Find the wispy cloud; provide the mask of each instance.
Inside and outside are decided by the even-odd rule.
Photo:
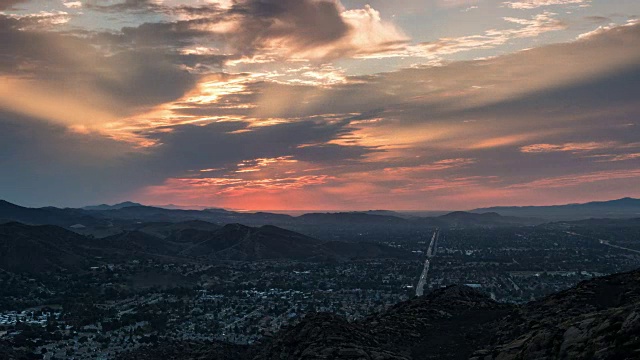
[[[556,188],[564,188],[577,186],[589,183],[617,180],[638,178],[640,175],[640,169],[624,169],[626,170],[606,171],[601,171],[583,174],[574,174],[545,178],[529,182],[509,186],[508,189],[533,189]]]
[[[538,144],[528,145],[520,148],[520,151],[527,153],[540,153],[563,152],[573,152],[571,153],[587,152],[595,150],[608,149],[616,147],[616,142],[586,142],[584,143],[575,143],[553,144]]]
[[[444,56],[469,51],[473,51],[491,49],[505,44],[511,40],[521,38],[531,38],[536,37],[547,32],[562,30],[566,28],[566,24],[558,19],[554,18],[554,13],[548,12],[544,12],[529,18],[524,18],[504,17],[503,20],[509,23],[519,25],[517,28],[501,29],[493,29],[487,30],[482,34],[477,34],[457,37],[445,38],[441,38],[434,41],[399,47],[395,50],[384,51],[380,51],[370,54],[358,55],[363,58],[408,57],[419,57],[435,59],[439,59]]]
[[[514,9],[531,9],[548,6],[557,5],[570,5],[590,6],[588,5],[592,0],[521,0],[519,1],[509,1],[502,3],[507,6]]]

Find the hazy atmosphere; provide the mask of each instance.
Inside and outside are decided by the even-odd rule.
[[[592,360],[638,360],[640,349],[640,0],[0,0],[0,360]]]
[[[39,1],[1,0],[0,5],[0,160],[0,198],[27,206],[75,206],[131,200],[154,205],[172,204],[260,210],[429,209],[465,209],[493,205],[541,205],[640,196],[640,25],[638,0],[404,0],[400,1],[318,0],[213,0]]]

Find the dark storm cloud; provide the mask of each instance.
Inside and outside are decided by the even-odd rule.
[[[117,13],[120,12],[156,12],[164,10],[166,8],[152,1],[148,0],[126,0],[122,2],[114,4],[110,2],[97,0],[90,0],[84,2],[83,6],[88,9],[92,10]]]
[[[244,160],[290,156],[297,159],[313,162],[331,161],[334,165],[360,159],[365,155],[378,150],[373,147],[329,145],[325,143],[347,134],[351,131],[346,121],[331,123],[306,120],[297,122],[248,129],[246,123],[237,122],[215,123],[204,126],[183,125],[175,127],[172,132],[162,132],[156,135],[162,144],[147,160],[152,162],[146,165],[156,169],[162,168],[163,172],[178,175],[188,170],[194,170],[234,165]]]
[[[258,105],[263,105],[265,114],[258,109],[258,113],[265,116],[310,116],[330,110],[335,113],[367,113],[374,103],[380,108],[390,111],[397,108],[400,124],[410,125],[443,119],[455,121],[467,119],[483,109],[489,112],[501,111],[506,117],[525,109],[524,113],[546,111],[557,109],[569,113],[574,110],[580,111],[586,107],[601,108],[609,104],[613,106],[632,105],[637,87],[636,77],[624,72],[636,70],[640,63],[640,52],[635,51],[640,45],[640,25],[617,28],[592,34],[579,41],[548,46],[484,60],[451,63],[440,67],[419,67],[365,77],[353,78],[346,84],[324,89],[276,84],[265,84],[256,89]],[[266,106],[276,101],[281,94],[287,94],[291,106],[276,108]],[[509,125],[519,122],[517,118],[512,118]],[[542,99],[546,99],[545,106],[540,106]]]
[[[585,19],[591,22],[596,23],[608,23],[612,22],[612,19],[608,17],[602,16],[589,16],[585,17]]]
[[[81,37],[73,33],[63,33],[32,30],[23,30],[25,20],[0,16],[0,41],[3,45],[3,54],[0,58],[0,74],[17,75],[42,83],[43,88],[49,87],[85,100],[92,106],[106,107],[124,116],[143,108],[173,100],[181,96],[195,84],[197,77],[179,68],[177,63],[183,60],[181,55],[158,49],[113,47],[112,44],[97,42],[90,35]],[[97,50],[96,46],[114,50],[115,52]],[[213,62],[222,61],[216,58],[207,60]],[[194,63],[195,59],[187,59],[189,63]]]
[[[284,57],[300,54],[314,58],[334,58],[361,53],[369,53],[388,50],[404,43],[406,39],[391,24],[383,24],[376,11],[368,8],[358,15],[362,30],[356,29],[342,14],[343,10],[339,2],[330,0],[246,0],[234,2],[229,8],[221,8],[217,3],[200,6],[174,6],[160,5],[147,1],[131,1],[115,4],[103,5],[99,2],[90,4],[89,8],[96,11],[119,12],[141,11],[177,17],[181,20],[147,23],[134,27],[123,28],[120,34],[115,34],[122,41],[135,43],[140,46],[159,45],[178,47],[193,43],[197,40],[206,43],[214,43],[233,56],[251,56],[261,52],[274,53]],[[372,32],[359,43],[353,43],[353,38],[361,35],[358,31]]]
[[[332,1],[296,0],[253,0],[236,3],[228,13],[242,15],[241,32],[234,35],[242,46],[240,49],[242,53],[250,53],[259,48],[267,41],[274,39],[286,39],[291,41],[291,45],[298,49],[303,50],[334,42],[347,35],[350,29],[341,16],[337,3]]]
[[[158,37],[175,36],[173,37],[201,35],[192,29],[200,25],[214,24],[229,19],[238,19],[238,27],[233,33],[224,35],[232,37],[238,47],[250,52],[262,46],[262,42],[277,38],[292,38],[296,46],[304,48],[330,43],[344,37],[350,29],[341,16],[341,11],[336,2],[329,0],[253,0],[237,1],[228,9],[223,9],[217,4],[210,4],[202,6],[173,6],[160,5],[150,0],[127,0],[120,3],[103,5],[101,1],[88,2],[85,7],[92,10],[114,12],[141,11],[185,16],[192,19],[167,23],[146,23],[135,29],[128,28],[124,32],[140,36],[144,34],[148,36],[159,31]]]
[[[39,119],[0,110],[0,166],[4,170],[0,182],[0,189],[12,189],[0,194],[1,198],[27,205],[51,204],[60,205],[80,205],[101,201],[105,199],[125,197],[142,187],[162,184],[166,178],[184,176],[188,171],[216,167],[224,167],[232,171],[238,163],[246,160],[285,156],[316,163],[329,162],[334,165],[345,164],[355,161],[376,149],[360,146],[344,146],[323,144],[349,132],[347,121],[330,124],[313,121],[304,121],[248,130],[245,123],[215,123],[205,126],[177,126],[170,133],[160,132],[155,134],[162,144],[154,148],[144,150],[134,148],[129,144],[106,138],[99,134],[74,132],[66,127],[48,123]]]
[[[24,3],[28,1],[29,0],[0,0],[0,10],[5,10],[14,8],[16,4]]]
[[[175,49],[192,44],[198,38],[202,38],[208,36],[209,32],[194,28],[196,23],[208,23],[208,20],[194,20],[190,21],[165,22],[153,23],[145,23],[135,27],[126,27],[122,29],[120,33],[106,35],[116,41],[126,45],[134,45],[137,47],[144,47],[164,45],[171,49]]]
[[[26,205],[54,204],[59,205],[81,205],[87,202],[97,202],[105,198],[111,198],[153,181],[154,174],[133,167],[139,154],[134,153],[128,145],[98,135],[73,133],[65,127],[48,123],[41,120],[5,111],[0,111],[0,165],[2,172],[0,179],[0,198]]]

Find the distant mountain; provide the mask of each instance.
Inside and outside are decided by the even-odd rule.
[[[233,212],[219,209],[191,210],[169,209],[147,206],[132,206],[123,208],[101,211],[92,211],[91,215],[104,219],[113,219],[123,221],[148,222],[180,222],[197,220],[215,223],[243,223],[249,225],[262,225],[274,223],[286,223],[292,219],[290,216],[281,214],[259,213],[245,213]]]
[[[51,224],[65,227],[86,235],[101,237],[113,235],[126,230],[136,230],[139,224],[152,223],[180,223],[195,221],[219,224],[239,223],[248,226],[274,225],[302,232],[310,232],[316,234],[326,234],[328,230],[336,229],[358,233],[362,233],[377,229],[391,229],[442,226],[470,227],[481,226],[527,225],[542,222],[534,219],[510,217],[502,217],[496,214],[481,214],[457,212],[437,217],[417,217],[382,210],[363,212],[309,213],[294,217],[289,215],[264,212],[251,213],[230,211],[222,209],[189,210],[171,209],[141,205],[129,202],[120,204],[91,207],[91,210],[66,208],[62,209],[52,207],[38,208],[27,208],[0,200],[0,218],[3,222],[16,221],[31,224]],[[167,235],[155,233],[161,237]]]
[[[26,208],[0,200],[0,221],[5,222],[16,221],[31,224],[52,224],[71,229],[79,233],[101,237],[113,235],[125,230],[136,230],[138,224],[151,223],[180,223],[195,221],[219,224],[239,223],[248,226],[257,226],[272,225],[297,231],[313,234],[321,238],[333,239],[335,231],[350,231],[354,233],[365,233],[369,231],[434,227],[488,227],[537,225],[546,222],[575,220],[593,218],[621,218],[640,217],[640,200],[627,198],[612,201],[542,207],[500,207],[474,210],[470,212],[458,211],[439,216],[427,217],[410,216],[389,211],[379,210],[362,212],[314,213],[304,214],[296,217],[288,215],[263,212],[250,213],[229,211],[222,209],[188,210],[159,208],[130,202],[113,205],[100,205],[89,210],[81,209],[47,207],[41,208]],[[168,235],[155,232],[150,228],[148,233],[163,237]]]
[[[545,221],[538,219],[509,216],[504,216],[495,212],[477,213],[458,211],[457,212],[453,212],[434,218],[429,218],[441,223],[440,224],[441,226],[452,227],[472,227],[476,226],[483,227],[511,226],[524,225],[531,225],[540,224]]]
[[[574,226],[586,226],[604,228],[636,228],[640,227],[640,217],[635,218],[592,218],[588,219],[571,221],[561,223]]]
[[[228,213],[231,212],[227,210],[222,208],[205,208],[204,211],[211,212],[226,213]]]
[[[113,210],[120,209],[128,207],[143,206],[143,205],[138,203],[127,201],[126,202],[122,202],[117,204],[111,205],[104,204],[92,206],[86,206],[81,209],[85,210],[99,211],[106,210]]]
[[[0,226],[0,266],[3,270],[12,272],[39,273],[62,270],[77,270],[88,266],[90,259],[84,247],[88,244],[88,239],[80,235],[56,226],[31,226],[18,223],[7,223]]]
[[[407,220],[399,217],[388,215],[371,214],[359,212],[341,212],[339,213],[311,213],[302,215],[296,218],[297,222],[308,224],[330,224],[332,223],[343,224],[407,224]]]
[[[534,217],[549,220],[576,220],[592,218],[627,218],[640,217],[640,199],[628,198],[623,198],[617,200],[592,202],[581,204],[574,204],[547,206],[500,207],[496,207],[484,208],[472,210],[472,212],[476,213],[495,212],[504,216]]]
[[[207,207],[199,206],[188,206],[172,204],[167,204],[163,205],[152,205],[150,206],[167,209],[186,210],[203,210]]]
[[[106,224],[107,222],[92,216],[86,211],[79,209],[62,209],[53,207],[35,208],[28,208],[13,204],[6,201],[0,200],[0,218],[5,222],[19,222],[29,224],[43,225],[45,224],[62,226],[63,227],[69,227],[78,224],[82,224],[86,226],[97,226]]]
[[[406,213],[388,210],[370,210],[366,211],[358,212],[363,214],[372,215],[391,216],[401,218],[409,219],[418,217],[417,215],[413,215]]]

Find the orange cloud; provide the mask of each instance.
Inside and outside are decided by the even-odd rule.
[[[630,169],[626,170],[599,171],[591,173],[583,174],[566,175],[541,179],[519,184],[512,185],[507,187],[509,189],[533,189],[556,188],[566,188],[580,185],[590,183],[605,181],[640,178],[640,169]]]

